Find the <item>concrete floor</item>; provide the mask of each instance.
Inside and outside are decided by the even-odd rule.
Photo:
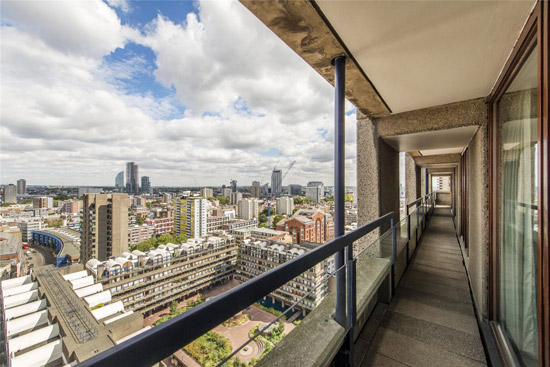
[[[397,289],[396,294],[389,305],[378,304],[371,319],[361,334],[356,344],[356,366],[485,366],[486,361],[475,317],[467,278],[449,209],[442,207],[435,210],[414,257]]]

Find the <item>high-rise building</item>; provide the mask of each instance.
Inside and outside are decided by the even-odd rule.
[[[139,170],[138,166],[133,162],[127,162],[126,167],[126,189],[127,193],[131,194],[135,194],[139,193]]]
[[[310,198],[315,202],[317,203],[321,201],[324,197],[324,185],[322,182],[314,181],[310,181],[312,182],[308,182],[306,189],[306,197]]]
[[[17,200],[16,187],[13,183],[8,185],[4,185],[4,190],[3,199],[4,203],[17,203]]]
[[[124,183],[124,171],[120,171],[116,176],[115,181],[115,187],[116,191],[121,192],[123,191],[125,186]]]
[[[181,197],[175,199],[175,218],[174,225],[177,235],[183,234],[187,236],[187,238],[197,238],[206,235],[207,231],[207,200],[202,198],[190,197],[185,198]]]
[[[37,197],[33,198],[33,208],[36,209],[45,208],[49,208],[47,209],[53,208],[53,198],[51,197]]]
[[[17,180],[17,193],[18,195],[22,195],[26,194],[26,180],[24,179],[21,179]]]
[[[116,257],[129,250],[128,237],[128,195],[123,193],[116,193],[114,194],[85,194],[83,198],[83,207],[81,241],[81,260],[84,263],[93,258],[103,261],[111,257]]]
[[[237,192],[237,181],[235,180],[231,180],[230,183],[231,188],[231,192]]]
[[[244,219],[249,220],[254,218],[258,218],[258,201],[255,199],[243,199],[238,201],[237,206],[237,215],[239,219]]]
[[[144,193],[150,194],[152,193],[152,189],[150,181],[148,176],[143,176],[141,179],[141,191]]]
[[[69,200],[64,202],[62,208],[62,212],[69,214],[78,214],[82,208],[82,201],[76,200]]]
[[[213,191],[213,189],[204,187],[206,188],[201,189],[201,196],[205,198],[212,197],[214,196]]]
[[[292,184],[288,185],[289,190],[289,194],[292,195],[302,195],[302,186],[298,184]]]
[[[273,195],[277,195],[282,193],[282,170],[274,170],[272,171],[271,184],[271,192]]]
[[[231,188],[222,188],[221,193],[222,196],[225,197],[230,198],[231,194],[232,193]]]
[[[279,214],[284,214],[291,215],[293,210],[294,210],[294,199],[290,197],[280,197],[276,199],[276,213]]]
[[[254,181],[252,182],[251,191],[251,196],[255,198],[260,198],[261,194],[261,190],[260,183],[259,181]]]
[[[230,197],[230,203],[233,205],[237,205],[238,202],[243,199],[242,193],[238,192],[231,192]]]

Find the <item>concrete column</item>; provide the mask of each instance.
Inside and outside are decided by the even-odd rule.
[[[414,158],[408,155],[405,155],[405,198],[407,204],[415,200],[420,196],[418,194],[419,188],[417,185],[417,176],[418,170]]]
[[[394,211],[396,221],[399,217],[399,153],[380,139],[376,126],[376,122],[370,119],[358,110],[357,115],[357,165],[358,225],[363,225],[389,212]],[[371,242],[379,236],[379,231],[375,231],[364,237],[360,244],[363,245]]]

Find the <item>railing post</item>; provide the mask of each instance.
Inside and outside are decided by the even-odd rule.
[[[406,255],[406,263],[408,267],[409,261],[409,243],[411,238],[410,221],[409,207],[406,203],[407,226],[407,236]]]
[[[416,219],[417,223],[415,237],[415,243],[416,245],[418,241],[419,225],[419,215],[420,209],[417,205],[416,208]]]
[[[397,254],[397,250],[396,229],[394,223],[394,219],[392,216],[391,220],[392,236],[392,271],[391,275],[392,293],[392,299],[395,292],[396,286],[396,268]]]
[[[335,69],[335,113],[334,136],[334,185],[335,191],[334,228],[335,238],[344,234],[345,218],[345,208],[344,204],[345,196],[345,98],[345,56],[334,58],[333,62]],[[345,273],[343,270],[336,273],[336,301],[335,320],[344,327],[346,327],[346,284]],[[335,268],[339,269],[345,264],[345,250],[343,249],[337,253],[336,258]]]
[[[334,216],[335,238],[344,235],[345,219],[345,74],[346,56],[339,56],[333,59],[335,70],[335,111],[334,134],[334,180],[335,198]],[[354,296],[355,275],[353,267],[353,242],[347,246],[347,257],[344,249],[337,252],[336,259],[336,270],[348,263],[347,272],[339,271],[336,275],[336,299],[335,320],[342,326],[347,329],[345,340],[336,359],[336,366],[353,366],[353,356],[354,342],[353,337],[354,311],[355,305]],[[346,287],[348,295],[346,304]],[[346,283],[346,272],[348,278]],[[348,314],[346,319],[346,310]]]

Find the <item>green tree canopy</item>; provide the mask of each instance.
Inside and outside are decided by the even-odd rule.
[[[293,198],[294,202],[295,205],[302,204],[304,200],[304,198],[300,197],[295,197]]]
[[[216,199],[221,203],[219,204],[226,205],[230,203],[230,199],[226,197],[220,196],[219,195]]]

